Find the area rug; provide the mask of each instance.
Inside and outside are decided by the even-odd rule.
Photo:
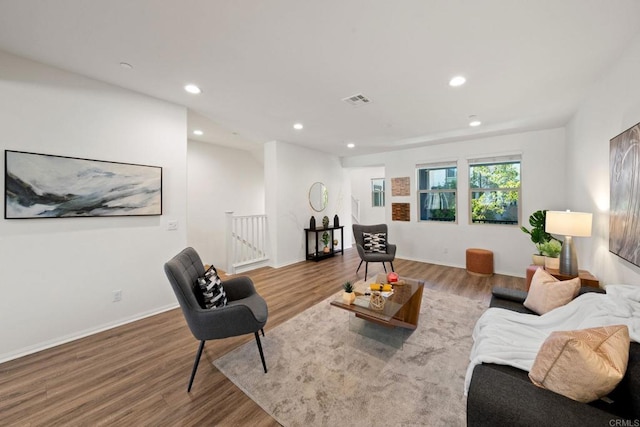
[[[354,318],[354,314],[329,305],[337,295],[314,306],[272,330],[262,340],[268,373],[263,372],[256,344],[253,340],[214,361],[216,367],[278,422],[285,426],[461,426],[466,424],[466,401],[463,394],[465,372],[469,361],[473,326],[487,306],[482,302],[424,288],[418,328],[414,331],[400,331],[401,336],[385,341],[385,335],[393,332]],[[374,333],[361,333],[372,328]]]

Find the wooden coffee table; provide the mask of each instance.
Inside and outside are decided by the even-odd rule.
[[[350,305],[343,302],[342,298],[342,294],[336,299],[330,303],[333,306],[355,313],[356,317],[381,325],[389,327],[399,327],[414,330],[417,328],[424,284],[423,280],[414,279],[401,277],[398,281],[404,284],[393,286],[394,294],[387,298],[383,310],[375,310],[369,307],[367,297],[364,296],[364,290],[369,288],[369,283],[374,283],[375,279],[371,279],[365,282],[361,280],[354,285],[356,292],[356,302]]]

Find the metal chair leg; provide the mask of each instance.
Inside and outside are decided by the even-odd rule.
[[[382,262],[384,271],[386,272],[384,273],[387,273],[386,266],[384,262]]]
[[[366,281],[367,280],[368,266],[368,262],[366,262],[365,265],[365,276],[364,280]]]
[[[258,331],[254,332],[255,336],[259,351],[263,367],[265,373],[267,373],[267,369],[265,360]]]
[[[265,335],[264,330],[265,329],[261,328],[262,335],[264,338]]]
[[[198,366],[204,346],[205,346],[205,340],[202,340],[200,343],[194,363],[187,391],[190,392]]]
[[[357,274],[363,262],[363,261],[362,259],[357,269],[356,274]]]
[[[390,261],[391,268],[394,273],[395,271],[393,265],[392,261],[391,263]]]

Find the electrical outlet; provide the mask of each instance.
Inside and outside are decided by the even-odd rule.
[[[116,290],[114,291],[113,292],[113,302],[118,302],[122,300],[122,291],[120,290]]]

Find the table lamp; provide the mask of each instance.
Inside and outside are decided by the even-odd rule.
[[[559,270],[561,274],[573,276],[578,276],[578,265],[576,252],[572,241],[573,237],[590,237],[592,225],[592,213],[572,212],[568,211],[546,211],[545,232],[553,234],[563,235],[565,236],[560,255],[559,266]]]

